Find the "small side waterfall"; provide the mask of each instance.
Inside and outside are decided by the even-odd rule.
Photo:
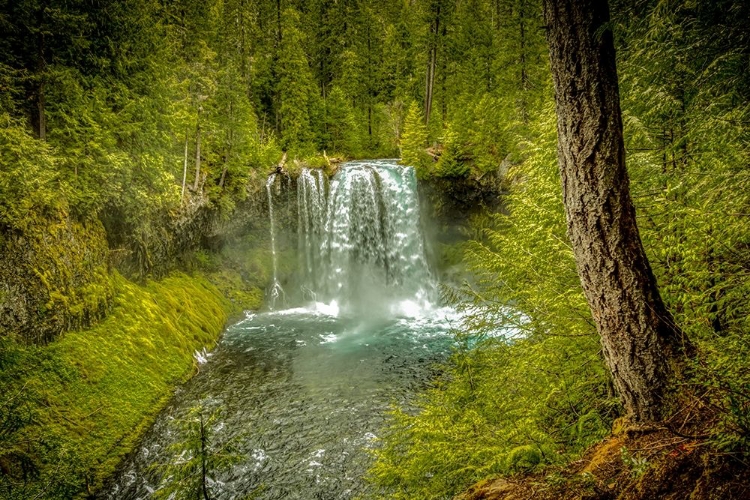
[[[284,300],[285,294],[278,280],[278,268],[276,248],[276,237],[273,205],[272,188],[277,175],[274,173],[267,178],[266,187],[268,199],[270,227],[271,248],[272,256],[273,279],[271,287],[269,290],[269,305],[271,309],[275,309],[278,298]]]
[[[322,170],[311,170],[304,167],[297,182],[298,224],[300,285],[304,300],[317,300],[316,292],[320,286],[318,271],[324,262],[320,252],[326,216],[326,178]]]
[[[419,223],[419,204],[414,168],[401,166],[392,161],[378,160],[345,163],[331,180],[327,190],[323,172],[304,168],[298,182],[299,245],[302,291],[307,299],[322,302],[334,302],[365,314],[378,314],[379,308],[391,313],[411,315],[429,307],[435,298],[435,284],[426,261],[423,236]]]

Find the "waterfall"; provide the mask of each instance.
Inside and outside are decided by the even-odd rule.
[[[326,213],[326,189],[324,173],[320,170],[312,170],[304,168],[299,177],[297,187],[298,219],[298,230],[299,246],[298,250],[301,287],[303,296],[307,300],[317,300],[316,291],[319,285],[317,271],[322,264],[320,248]]]
[[[325,177],[320,170],[303,169],[298,182],[298,227],[301,288],[306,299],[334,303],[362,312],[376,314],[383,311],[409,315],[430,307],[435,297],[435,285],[425,257],[424,239],[419,222],[419,204],[414,168],[399,165],[389,160],[348,162],[339,169],[326,188]]]
[[[271,189],[276,178],[275,172],[267,177],[266,188],[268,199],[270,227],[271,248],[272,258],[273,279],[271,287],[269,290],[269,305],[272,310],[276,307],[276,303],[279,298],[283,300],[285,296],[284,291],[279,282],[277,270],[278,266],[277,261],[276,244],[275,223],[274,219],[273,200]]]

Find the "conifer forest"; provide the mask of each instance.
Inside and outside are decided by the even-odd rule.
[[[568,500],[750,500],[750,3],[742,0],[0,0],[0,499],[328,500]]]

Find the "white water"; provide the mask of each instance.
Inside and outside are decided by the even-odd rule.
[[[305,302],[300,307],[286,308],[277,270],[277,227],[272,192],[279,180],[275,174],[267,179],[273,276],[269,297],[270,312],[248,314],[246,319],[230,327],[215,350],[194,353],[201,372],[176,392],[175,397],[119,473],[104,497],[113,500],[142,500],[174,481],[162,465],[182,459],[186,438],[181,425],[196,407],[222,412],[210,432],[213,451],[231,443],[240,458],[237,464],[211,472],[211,497],[220,500],[255,498],[262,500],[345,500],[378,495],[363,478],[372,458],[371,453],[392,403],[408,409],[414,395],[434,378],[433,364],[446,361],[454,344],[453,330],[463,328],[464,315],[450,307],[438,307],[434,280],[428,268],[420,223],[416,181],[413,169],[382,160],[346,163],[329,183],[321,170],[303,170],[297,184],[299,280]]]
[[[266,190],[268,199],[270,226],[271,249],[272,257],[273,281],[268,293],[269,301],[269,306],[272,310],[275,309],[277,301],[285,299],[285,293],[278,280],[278,270],[276,246],[276,241],[275,226],[273,204],[273,199],[271,190],[277,175],[274,173],[269,176],[266,183]]]
[[[414,168],[402,166],[391,160],[375,160],[345,163],[327,185],[321,170],[303,169],[298,182],[300,280],[303,295],[307,300],[334,305],[336,309],[360,316],[392,317],[397,316],[417,317],[431,309],[436,301],[436,287],[425,257],[424,238],[420,226],[418,193]]]

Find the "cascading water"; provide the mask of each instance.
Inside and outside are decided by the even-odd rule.
[[[312,170],[304,168],[299,176],[297,187],[299,255],[299,273],[300,285],[304,299],[314,301],[318,298],[316,292],[319,288],[320,281],[318,271],[324,263],[320,250],[325,223],[326,207],[326,179],[322,170]]]
[[[278,280],[278,268],[276,248],[276,242],[275,225],[273,205],[272,187],[276,178],[275,172],[267,178],[266,189],[268,199],[270,228],[271,249],[272,257],[273,281],[268,293],[269,301],[269,306],[272,310],[275,309],[277,300],[284,299],[284,291]]]
[[[453,340],[449,330],[461,319],[449,308],[432,308],[436,287],[426,263],[414,171],[389,160],[345,163],[329,182],[320,170],[303,170],[297,183],[299,279],[307,306],[253,314],[228,329],[214,352],[195,358],[203,363],[199,374],[182,387],[102,496],[112,500],[145,499],[176,480],[163,464],[179,464],[191,457],[183,423],[200,407],[208,414],[220,415],[210,428],[210,450],[221,450],[230,446],[239,458],[232,466],[208,472],[211,499],[256,498],[260,500],[333,500],[361,498],[373,493],[363,478],[373,456],[366,450],[377,445],[377,438],[392,402],[408,406],[415,392],[431,380],[433,363],[447,360]],[[275,208],[281,208],[272,190],[279,180],[274,174],[267,181],[273,275],[269,296],[272,309],[284,294],[278,280]],[[182,491],[173,498],[186,498],[194,493]],[[294,195],[287,188],[285,199]]]
[[[353,314],[410,315],[431,307],[435,294],[435,285],[426,261],[423,236],[419,223],[419,203],[414,169],[386,160],[345,163],[332,179],[327,191],[323,174],[320,170],[303,169],[298,185],[300,267],[302,271],[302,286],[305,297],[313,300],[334,303],[350,310]]]

